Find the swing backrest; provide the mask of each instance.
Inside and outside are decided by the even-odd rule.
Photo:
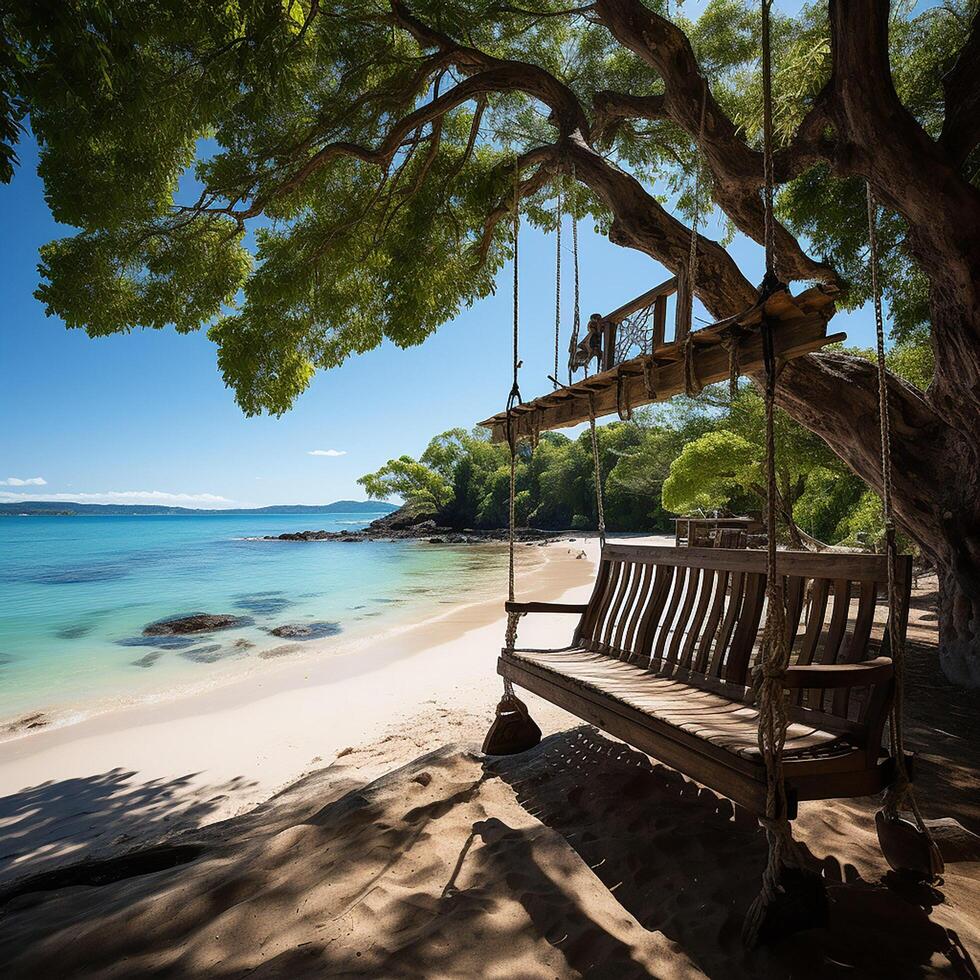
[[[637,664],[657,673],[743,701],[750,698],[751,671],[758,657],[766,604],[766,555],[764,551],[664,547],[610,543],[604,548],[595,587],[575,639],[576,645]],[[883,555],[791,552],[779,551],[776,568],[783,576],[792,664],[838,664],[864,661],[887,653],[887,561]],[[890,691],[840,688],[793,692],[794,715],[828,715],[860,724],[875,724]],[[907,622],[912,560],[904,555],[897,562],[898,617],[903,633]]]

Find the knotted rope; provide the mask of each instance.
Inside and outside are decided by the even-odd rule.
[[[768,907],[781,891],[780,882],[784,868],[801,866],[787,815],[787,804],[783,771],[783,755],[788,719],[784,683],[790,652],[786,628],[783,583],[777,572],[776,514],[777,485],[775,461],[775,395],[777,375],[771,324],[763,309],[761,331],[765,371],[765,390],[766,525],[767,529],[766,585],[767,613],[758,662],[753,670],[753,684],[759,709],[758,744],[766,765],[767,781],[765,817],[759,819],[766,831],[769,851],[760,892],[749,908],[743,930],[743,940],[749,947],[756,944]],[[770,0],[761,0],[762,16],[763,126],[764,150],[766,276],[762,292],[764,300],[776,278],[773,235],[772,105],[770,39]]]
[[[651,402],[657,400],[657,392],[654,377],[655,363],[652,356],[648,356],[643,360],[642,364],[644,385],[647,397]]]
[[[561,251],[563,210],[562,209],[562,184],[560,176],[557,183],[556,224],[556,262],[555,285],[555,331],[554,354],[554,373],[552,377],[554,389],[558,387],[559,356],[561,317]]]
[[[722,336],[722,346],[729,354],[729,392],[731,399],[735,399],[738,393],[738,379],[741,373],[740,362],[740,354],[741,330],[736,323],[731,325]]]
[[[590,432],[594,466],[594,476],[597,512],[597,525],[601,548],[605,546],[605,521],[601,469],[595,421],[596,414],[595,409],[594,394],[589,391],[588,396],[590,423]]]
[[[572,333],[569,346],[570,358],[569,362],[568,381],[570,386],[573,382],[573,374],[571,366],[571,362],[579,342],[580,318],[580,283],[577,215],[575,207],[575,198],[577,198],[577,191],[576,172],[573,160],[571,166],[572,190],[573,198],[571,210],[572,218],[573,266],[574,289]]]
[[[629,377],[624,374],[621,365],[617,371],[616,380],[616,396],[617,414],[622,421],[631,421],[633,416],[633,411],[630,394],[629,385]]]
[[[869,181],[866,188],[869,235],[871,282],[875,313],[882,485],[881,499],[885,529],[888,599],[888,636],[893,667],[894,693],[889,722],[890,751],[895,763],[895,778],[884,794],[883,807],[890,817],[897,818],[903,803],[909,808],[920,832],[932,843],[932,837],[924,821],[912,788],[906,764],[904,745],[904,696],[905,642],[900,617],[896,575],[897,552],[896,531],[892,499],[892,472],[890,434],[890,410],[887,383],[881,289],[878,275],[877,206]]]
[[[684,374],[685,393],[688,398],[694,398],[703,390],[703,386],[698,378],[694,361],[694,347],[692,334],[688,333],[682,344],[682,354]]]
[[[513,217],[513,264],[512,387],[507,401],[506,418],[507,439],[510,451],[508,520],[508,541],[509,551],[508,574],[508,602],[514,602],[516,598],[515,583],[515,521],[516,469],[518,437],[512,419],[513,411],[522,401],[519,386],[519,370],[521,362],[519,356],[519,242],[520,217],[519,206],[520,195],[519,174],[519,165],[515,170]],[[506,649],[513,650],[516,644],[517,628],[520,614],[508,610],[504,644]],[[503,677],[504,698],[515,698],[512,684],[509,678]]]

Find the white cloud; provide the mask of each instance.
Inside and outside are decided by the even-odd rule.
[[[325,450],[319,449],[308,451],[307,454],[312,456],[333,457],[338,457],[346,455],[348,451],[344,451],[333,449],[329,449]]]
[[[222,496],[206,493],[195,494],[187,493],[173,493],[154,490],[131,490],[82,493],[22,493],[0,492],[0,501],[13,503],[44,500],[62,502],[117,504],[138,504],[201,507],[205,508],[232,505],[234,501]]]
[[[0,486],[41,486],[46,485],[47,481],[41,477],[28,478],[24,479],[13,477],[9,477],[0,481]]]

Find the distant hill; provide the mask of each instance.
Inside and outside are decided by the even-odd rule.
[[[274,505],[257,508],[202,509],[146,505],[91,504],[59,501],[39,501],[0,503],[0,516],[164,516],[168,515],[179,516],[205,515],[302,514],[357,513],[386,514],[398,509],[397,505],[384,502],[343,500],[324,505]]]

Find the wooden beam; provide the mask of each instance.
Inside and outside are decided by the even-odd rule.
[[[602,319],[618,323],[640,310],[650,306],[662,297],[665,299],[677,290],[677,277],[672,277],[631,300],[607,315]]]

